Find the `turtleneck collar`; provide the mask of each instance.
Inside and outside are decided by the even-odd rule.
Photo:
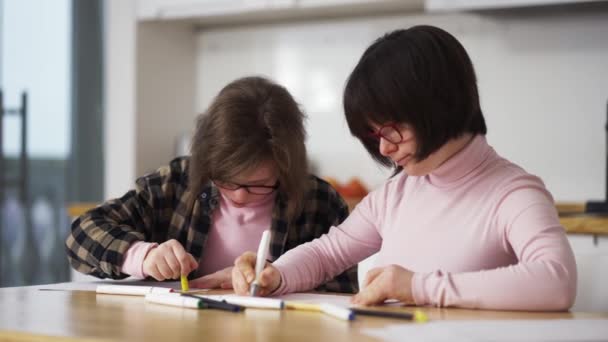
[[[472,139],[465,147],[453,155],[437,168],[425,176],[431,184],[440,187],[446,187],[455,186],[463,183],[475,173],[484,162],[496,154],[493,148],[488,144],[484,135],[475,135]]]

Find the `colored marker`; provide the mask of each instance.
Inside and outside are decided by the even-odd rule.
[[[238,305],[229,303],[224,300],[218,301],[220,300],[215,300],[194,295],[186,294],[181,294],[181,296],[190,298],[194,298],[199,300],[198,307],[202,309],[204,308],[224,310],[227,311],[237,312],[241,311],[245,309],[245,307]]]
[[[384,311],[367,309],[359,308],[350,308],[354,313],[358,315],[363,315],[379,317],[390,318],[395,318],[400,319],[411,320],[415,319],[415,315],[406,312]]]
[[[182,292],[186,292],[189,291],[189,286],[188,279],[186,275],[181,275],[181,288]]]
[[[355,314],[352,310],[335,305],[326,303],[323,303],[319,305],[323,313],[334,317],[343,320],[351,321],[355,319]]]
[[[423,312],[419,310],[415,310],[414,315],[414,320],[419,323],[424,323],[428,321],[428,316]]]
[[[145,300],[149,302],[166,305],[197,309],[215,309],[234,312],[238,312],[243,310],[243,307],[222,302],[210,300],[208,300],[187,294],[178,294],[174,293],[164,294],[156,294],[152,293],[145,296]]]
[[[225,301],[232,304],[243,306],[248,308],[269,309],[276,309],[280,310],[284,308],[284,301],[279,299],[271,298],[259,297],[239,296],[227,295],[229,296],[215,295],[201,295],[197,297],[212,299],[219,301]]]
[[[320,312],[324,313],[338,319],[349,321],[354,320],[355,316],[354,311],[348,308],[344,308],[339,306],[327,303],[316,304],[295,302],[290,301],[286,303],[286,308],[289,309]]]
[[[258,278],[260,274],[263,270],[265,266],[269,249],[271,237],[271,234],[269,230],[263,232],[260,243],[258,248],[255,269],[255,278],[250,287],[250,296],[257,296],[259,291]]]

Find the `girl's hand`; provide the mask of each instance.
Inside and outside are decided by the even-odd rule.
[[[395,299],[407,304],[413,304],[414,302],[411,287],[412,278],[414,273],[402,267],[394,265],[383,267],[375,268],[367,272],[363,290],[353,297],[351,301],[353,304],[370,305],[382,304],[386,299]]]
[[[249,295],[250,284],[255,280],[255,270],[256,254],[252,252],[247,252],[236,259],[232,272],[232,285],[236,294],[241,295]],[[281,280],[280,272],[273,266],[269,263],[266,263],[265,269],[260,273],[258,281],[259,290],[258,294],[261,296],[265,296],[275,291],[279,287]]]
[[[195,288],[208,289],[218,288],[227,289],[232,289],[232,271],[233,267],[231,266],[216,272],[193,280],[189,283],[191,287]]]
[[[176,279],[183,275],[187,275],[193,270],[197,268],[198,264],[193,256],[185,251],[182,245],[177,240],[173,239],[161,244],[157,247],[149,251],[144,259],[143,266],[144,273],[159,281],[170,279]]]

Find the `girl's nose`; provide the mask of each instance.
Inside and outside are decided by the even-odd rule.
[[[397,150],[397,145],[390,142],[382,137],[383,138],[380,138],[379,150],[380,154],[384,156],[388,156]]]
[[[243,203],[247,200],[249,194],[245,188],[240,188],[234,191],[234,200],[238,202]]]

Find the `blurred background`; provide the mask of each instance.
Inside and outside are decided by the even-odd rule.
[[[546,0],[93,0],[0,0],[0,87],[2,91],[1,202],[0,287],[79,279],[69,271],[62,246],[72,217],[94,203],[121,195],[131,188],[136,177],[167,163],[173,156],[186,154],[195,115],[203,112],[220,89],[235,78],[253,74],[267,76],[286,86],[309,116],[307,149],[316,174],[332,181],[354,203],[365,193],[380,185],[390,173],[376,166],[348,131],[341,104],[341,94],[347,76],[368,44],[385,32],[418,24],[438,25],[455,35],[469,52],[477,72],[483,110],[489,129],[488,142],[502,155],[542,178],[558,202],[580,202],[606,199],[606,129],[608,93],[608,1]],[[608,281],[608,237],[605,223],[597,232],[568,231],[579,265],[579,294],[575,309],[608,310],[608,290],[603,289]]]
[[[66,211],[67,203],[100,201],[103,197],[102,84],[102,1],[84,1],[0,0],[0,82],[2,117],[0,128],[0,214],[0,286],[14,286],[69,281],[70,275],[63,246],[70,222]]]

